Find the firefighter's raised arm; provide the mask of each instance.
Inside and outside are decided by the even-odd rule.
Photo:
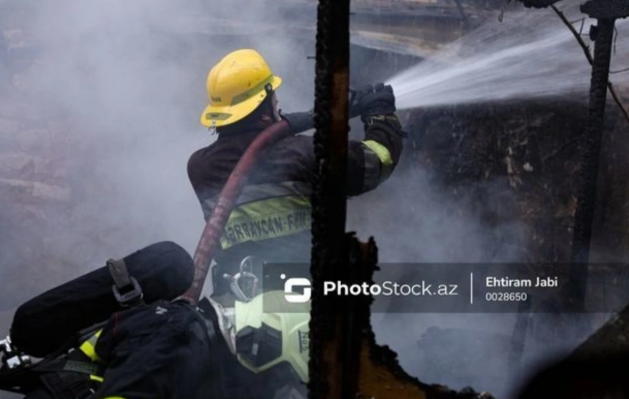
[[[405,134],[396,115],[395,98],[392,88],[380,83],[374,86],[367,86],[357,92],[355,101],[357,110],[364,125],[365,132],[364,141],[350,141],[348,152],[348,196],[355,196],[374,189],[389,177],[398,163],[403,147],[403,138]]]
[[[351,103],[350,117],[360,116],[364,126],[365,135],[363,141],[350,140],[348,144],[348,185],[347,190],[348,196],[356,196],[374,189],[386,180],[394,170],[399,160],[403,147],[403,138],[406,136],[396,115],[395,98],[392,87],[379,83],[374,86],[369,85],[356,92]],[[313,143],[311,137],[297,137],[288,141],[293,148],[293,152],[287,152],[287,157],[295,157],[295,169],[304,171],[308,178],[312,179],[316,169]],[[296,134],[313,128],[313,111],[284,114],[280,117],[287,121]]]

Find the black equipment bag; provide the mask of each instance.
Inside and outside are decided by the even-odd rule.
[[[106,320],[114,313],[123,309],[117,301],[112,289],[114,282],[108,267],[104,266],[46,292],[22,304],[15,313],[10,333],[13,344],[22,351],[34,357],[45,357],[62,346],[80,331]],[[149,303],[159,300],[173,300],[185,292],[191,285],[194,273],[193,260],[186,250],[172,242],[161,242],[146,247],[123,258],[130,276],[136,279],[142,289],[144,302]]]

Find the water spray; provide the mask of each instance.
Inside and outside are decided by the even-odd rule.
[[[389,79],[387,83],[395,89],[397,109],[423,108],[455,104],[517,100],[536,98],[546,98],[578,94],[584,97],[589,89],[591,68],[570,30],[556,17],[540,19],[538,10],[536,15],[530,12],[518,12],[502,22],[491,22],[444,48],[444,55],[436,59],[425,60]],[[620,37],[616,45],[616,54],[629,54],[629,41]],[[615,75],[615,83],[629,82],[629,73]],[[618,30],[629,27],[629,20],[622,20],[617,23]],[[478,47],[461,54],[461,49],[469,49],[478,43]]]

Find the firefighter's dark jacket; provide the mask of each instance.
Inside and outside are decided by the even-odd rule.
[[[221,247],[215,257],[219,267],[223,264],[237,265],[239,260],[248,255],[260,256],[267,261],[297,262],[309,260],[311,247],[310,226],[312,184],[316,170],[313,136],[297,135],[281,140],[264,153],[251,175],[229,218],[221,242]],[[389,176],[397,164],[403,148],[401,127],[395,115],[373,117],[369,125],[365,125],[365,136],[363,141],[350,141],[348,151],[348,182],[347,193],[351,197],[373,190]],[[235,166],[252,141],[261,132],[257,130],[237,132],[219,136],[214,143],[193,153],[188,162],[188,173],[190,181],[200,202],[206,221],[210,216],[219,194]]]
[[[296,385],[299,379],[293,375],[288,364],[278,365],[263,373],[256,374],[244,367],[230,351],[220,332],[217,314],[207,300],[203,299],[196,308],[183,301],[159,301],[113,314],[101,330],[80,346],[80,350],[71,352],[74,362],[93,362],[101,367],[103,372],[98,376],[72,370],[45,373],[41,376],[42,384],[27,394],[26,399],[145,399],[160,398],[183,399],[209,398],[216,399],[256,399],[273,397],[273,393],[283,388]]]

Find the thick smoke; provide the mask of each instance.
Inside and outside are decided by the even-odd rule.
[[[19,299],[25,299],[85,271],[102,265],[107,258],[121,256],[159,240],[173,240],[193,253],[203,225],[202,214],[186,175],[186,161],[193,151],[215,140],[199,125],[199,116],[206,102],[205,79],[209,68],[226,53],[245,46],[259,50],[268,60],[274,72],[285,79],[278,93],[280,107],[290,112],[310,109],[313,105],[314,59],[314,36],[298,38],[281,30],[286,22],[274,1],[208,0],[177,2],[166,0],[57,0],[22,2],[27,26],[42,49],[34,64],[16,76],[15,83],[39,119],[66,120],[71,129],[68,142],[59,143],[68,164],[67,182],[71,192],[70,203],[49,220],[64,221],[35,226],[48,237],[45,257],[57,260],[60,267],[52,270],[14,256],[0,256],[3,291],[11,276],[26,275],[36,282],[8,289]],[[362,239],[376,236],[382,262],[444,262],[517,261],[526,242],[518,225],[508,224],[487,228],[465,201],[448,200],[426,177],[423,170],[402,168],[382,188],[349,202],[348,229],[357,231]],[[479,315],[374,315],[374,325],[380,343],[388,344],[400,353],[402,365],[423,380],[460,386],[485,380],[457,381],[431,367],[430,360],[418,357],[417,340],[431,326],[463,328],[507,335],[513,331],[514,315],[483,317]],[[14,245],[30,246],[34,227],[24,227]],[[474,349],[476,356],[496,351],[491,342],[479,343]],[[469,351],[464,336],[455,337],[462,345],[452,342],[450,350]],[[496,202],[502,193],[501,182],[496,182]],[[314,24],[314,13],[300,17]],[[492,389],[496,386],[474,386],[478,389]]]
[[[521,10],[508,11],[502,21],[494,20],[445,49],[451,51],[441,64],[428,60],[397,75],[393,86],[408,89],[402,103],[422,106],[547,96],[572,94],[571,98],[585,104],[591,69],[571,33],[551,10]],[[482,219],[483,211],[500,209],[500,202],[509,203],[510,191],[502,181],[493,181],[483,188],[488,193],[485,207],[467,201],[465,193],[454,199],[431,181],[425,169],[402,167],[378,190],[350,202],[349,230],[356,230],[363,240],[373,235],[378,245],[380,262],[442,262],[446,263],[525,262],[528,239],[526,226],[510,223],[489,226]],[[544,344],[543,316],[530,319],[520,370],[512,370],[509,359],[516,322],[516,314],[390,314],[373,314],[372,320],[379,344],[390,345],[399,355],[401,364],[410,373],[429,383],[445,384],[458,389],[468,386],[489,391],[500,397],[512,396],[516,386],[542,363],[568,352],[577,345],[583,337],[554,337]],[[629,44],[624,21],[619,21],[617,43],[611,70],[621,70],[627,63],[625,50]],[[574,2],[568,2],[564,10],[571,20],[582,19]],[[615,82],[627,83],[627,72],[610,76]],[[598,315],[590,320],[592,327],[602,324],[607,316]],[[500,56],[519,46],[530,51],[513,52],[505,61]],[[592,45],[585,35],[593,20],[585,20],[583,29],[585,42]],[[552,41],[554,48],[547,52],[542,47]],[[414,98],[411,88],[416,82],[417,91]],[[480,187],[469,187],[470,196]]]
[[[350,202],[350,230],[356,230],[363,240],[374,235],[379,249],[379,258],[383,268],[389,263],[448,263],[515,262],[522,261],[522,252],[527,242],[522,227],[513,222],[490,227],[482,219],[479,212],[471,211],[467,198],[458,200],[450,199],[419,169],[410,168],[401,170],[378,190]],[[441,314],[395,313],[395,308],[389,313],[376,313],[371,316],[378,343],[391,346],[399,355],[401,365],[410,373],[419,376],[423,382],[444,384],[459,389],[469,386],[501,395],[506,383],[506,354],[509,348],[507,339],[513,331],[515,319],[514,314]],[[489,189],[488,208],[495,208],[507,191],[502,182],[494,182]],[[469,368],[469,362],[476,359],[486,359],[487,363],[483,368]],[[429,347],[419,345],[423,334],[430,334]],[[446,336],[435,336],[447,333],[429,329],[433,327],[453,330]],[[452,367],[448,370],[441,367],[444,362]],[[404,284],[402,275],[398,283]]]
[[[58,209],[49,210],[39,225],[14,232],[14,247],[29,246],[35,242],[34,234],[45,236],[50,245],[41,250],[42,261],[55,259],[60,266],[43,270],[30,259],[3,255],[2,273],[9,278],[19,273],[32,276],[25,287],[8,288],[16,295],[6,307],[87,270],[102,265],[107,258],[123,256],[158,240],[173,240],[193,253],[203,226],[202,212],[186,175],[186,162],[193,151],[211,143],[215,139],[199,123],[200,114],[206,104],[205,81],[209,68],[226,54],[239,48],[255,48],[266,57],[275,73],[283,77],[285,82],[278,92],[280,107],[290,112],[312,108],[314,61],[306,58],[314,52],[314,46],[282,33],[282,16],[272,3],[252,1],[195,1],[180,3],[162,0],[137,0],[126,2],[107,0],[62,0],[57,2],[7,3],[7,8],[23,19],[17,28],[27,32],[38,51],[29,67],[15,72],[13,89],[29,106],[23,113],[37,115],[42,124],[63,122],[67,142],[55,142],[56,149],[64,153],[63,162],[68,168],[63,185],[69,188],[70,200]],[[33,283],[43,273],[52,274],[44,281]]]

